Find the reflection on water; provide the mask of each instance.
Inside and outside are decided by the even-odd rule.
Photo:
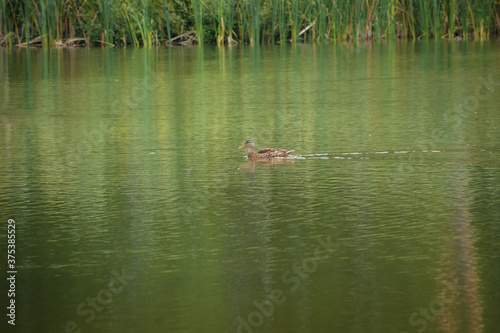
[[[3,219],[16,219],[18,255],[18,327],[24,332],[63,332],[69,323],[85,332],[154,332],[166,329],[175,332],[490,332],[498,327],[498,301],[491,293],[497,289],[499,231],[499,97],[491,83],[500,81],[500,73],[495,66],[499,50],[497,43],[413,43],[361,46],[311,46],[255,48],[179,48],[148,50],[21,50],[0,52],[0,157],[0,211]],[[296,150],[288,159],[250,160],[236,147],[248,138],[263,146],[285,147]]]

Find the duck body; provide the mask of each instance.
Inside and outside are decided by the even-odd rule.
[[[254,153],[255,146],[252,140],[247,140],[239,149],[248,148],[247,158],[256,159],[264,159],[282,157],[286,157],[295,150],[290,150],[270,148],[265,148],[261,149]]]

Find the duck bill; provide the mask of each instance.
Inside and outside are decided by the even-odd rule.
[[[238,148],[239,149],[243,149],[247,147],[248,146],[244,145]]]

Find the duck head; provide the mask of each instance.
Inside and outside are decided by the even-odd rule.
[[[237,149],[241,149],[248,148],[248,152],[252,154],[255,147],[254,142],[251,140],[246,140],[244,144],[240,147]]]

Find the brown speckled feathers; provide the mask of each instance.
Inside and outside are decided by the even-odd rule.
[[[249,140],[248,140],[238,149],[248,148],[248,155],[247,153],[248,158],[261,158],[263,159],[268,158],[285,157],[289,156],[290,153],[294,151],[294,150],[277,149],[271,148],[265,148],[261,149],[256,152],[254,152],[255,145],[254,145],[253,141]]]
[[[266,158],[281,157],[285,157],[289,156],[290,153],[294,151],[294,150],[277,149],[271,148],[264,148],[259,150],[251,156],[249,152],[248,156],[251,157]]]

